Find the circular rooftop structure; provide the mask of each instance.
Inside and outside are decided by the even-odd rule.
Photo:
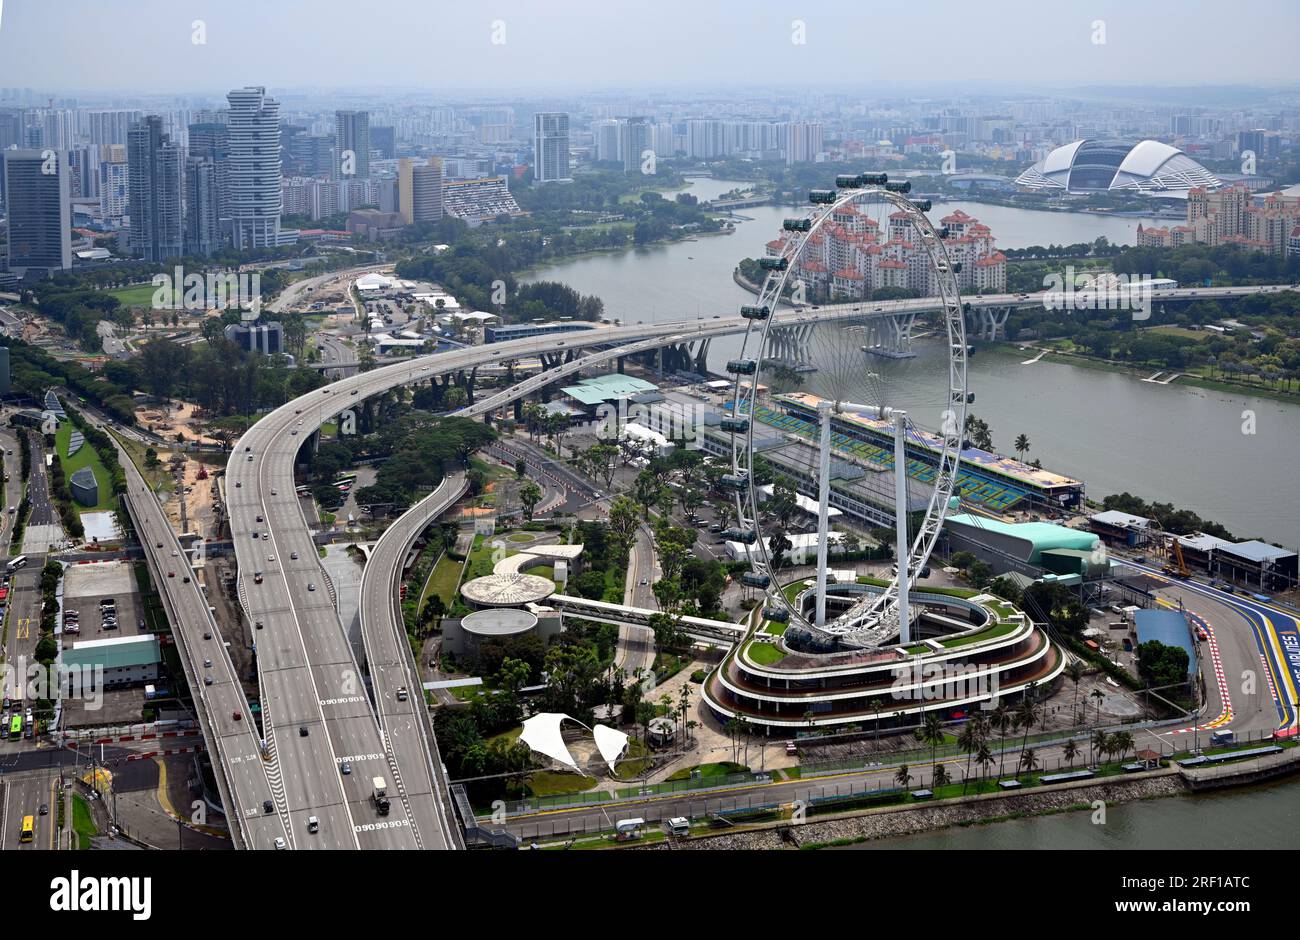
[[[541,576],[517,573],[502,573],[488,575],[467,582],[460,587],[461,598],[471,606],[482,608],[516,607],[531,603],[540,603],[550,597],[555,591],[555,584],[550,580]]]
[[[495,637],[514,636],[524,634],[530,631],[536,626],[538,619],[533,613],[524,610],[511,608],[483,609],[462,617],[461,628],[468,633],[483,639]]]
[[[1017,186],[1034,191],[1079,194],[1115,192],[1158,197],[1185,198],[1192,188],[1218,189],[1223,183],[1197,162],[1177,148],[1156,140],[1130,141],[1086,138],[1058,147],[1016,179]]]

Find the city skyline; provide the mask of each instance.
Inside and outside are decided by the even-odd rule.
[[[11,83],[70,91],[137,91],[157,86],[159,73],[182,76],[195,92],[254,83],[282,89],[345,88],[532,89],[718,87],[903,87],[933,82],[921,77],[921,63],[962,56],[961,86],[1000,85],[1034,74],[1033,88],[1203,84],[1205,60],[1213,58],[1218,84],[1289,85],[1299,80],[1290,41],[1300,27],[1300,8],[1281,0],[1266,0],[1251,9],[1270,29],[1251,31],[1249,45],[1224,46],[1219,31],[1205,28],[1211,4],[1183,3],[1173,19],[1167,7],[1100,2],[1080,10],[1018,0],[1000,5],[997,16],[970,17],[962,5],[942,0],[924,9],[896,0],[848,16],[819,1],[793,6],[775,3],[614,8],[588,0],[569,4],[563,15],[544,17],[520,2],[503,3],[497,10],[442,9],[412,0],[384,0],[366,7],[367,22],[401,23],[403,29],[371,32],[372,41],[358,45],[354,32],[333,27],[358,11],[341,0],[321,0],[305,10],[241,1],[180,7],[162,0],[142,0],[132,5],[132,36],[149,55],[110,58],[78,56],[76,51],[109,35],[123,10],[87,0],[69,0],[56,6],[11,2],[0,26],[0,48]],[[34,41],[34,37],[58,32],[66,41],[52,49]],[[304,81],[302,53],[321,79]],[[1151,54],[1149,41],[1155,34],[1170,55]],[[882,39],[881,25],[897,25],[898,39]]]

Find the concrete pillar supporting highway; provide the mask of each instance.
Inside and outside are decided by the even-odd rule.
[[[696,348],[692,355],[693,361],[693,370],[702,375],[707,374],[707,367],[710,339],[706,338],[696,344]]]
[[[620,374],[625,374],[625,368],[626,356],[618,356],[616,363],[616,371]]]
[[[517,422],[522,422],[523,418],[523,411],[524,399],[518,398],[513,402],[514,414],[514,420]]]

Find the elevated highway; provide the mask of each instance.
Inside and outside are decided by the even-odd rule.
[[[119,459],[125,471],[127,486],[124,502],[144,549],[151,577],[166,610],[209,754],[235,848],[272,850],[278,837],[295,846],[283,786],[276,765],[263,759],[257,730],[236,672],[207,601],[191,571],[189,561],[158,500],[150,490],[128,455],[119,448]],[[273,811],[265,812],[268,801]]]

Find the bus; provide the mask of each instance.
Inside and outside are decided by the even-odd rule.
[[[13,572],[23,567],[27,564],[27,557],[24,555],[20,555],[8,562],[5,569],[9,572]]]
[[[20,840],[21,843],[30,843],[34,841],[34,816],[26,814],[23,818]]]
[[[14,715],[11,720],[9,731],[9,735],[11,739],[18,739],[22,737],[23,723],[23,717],[20,715]]]

